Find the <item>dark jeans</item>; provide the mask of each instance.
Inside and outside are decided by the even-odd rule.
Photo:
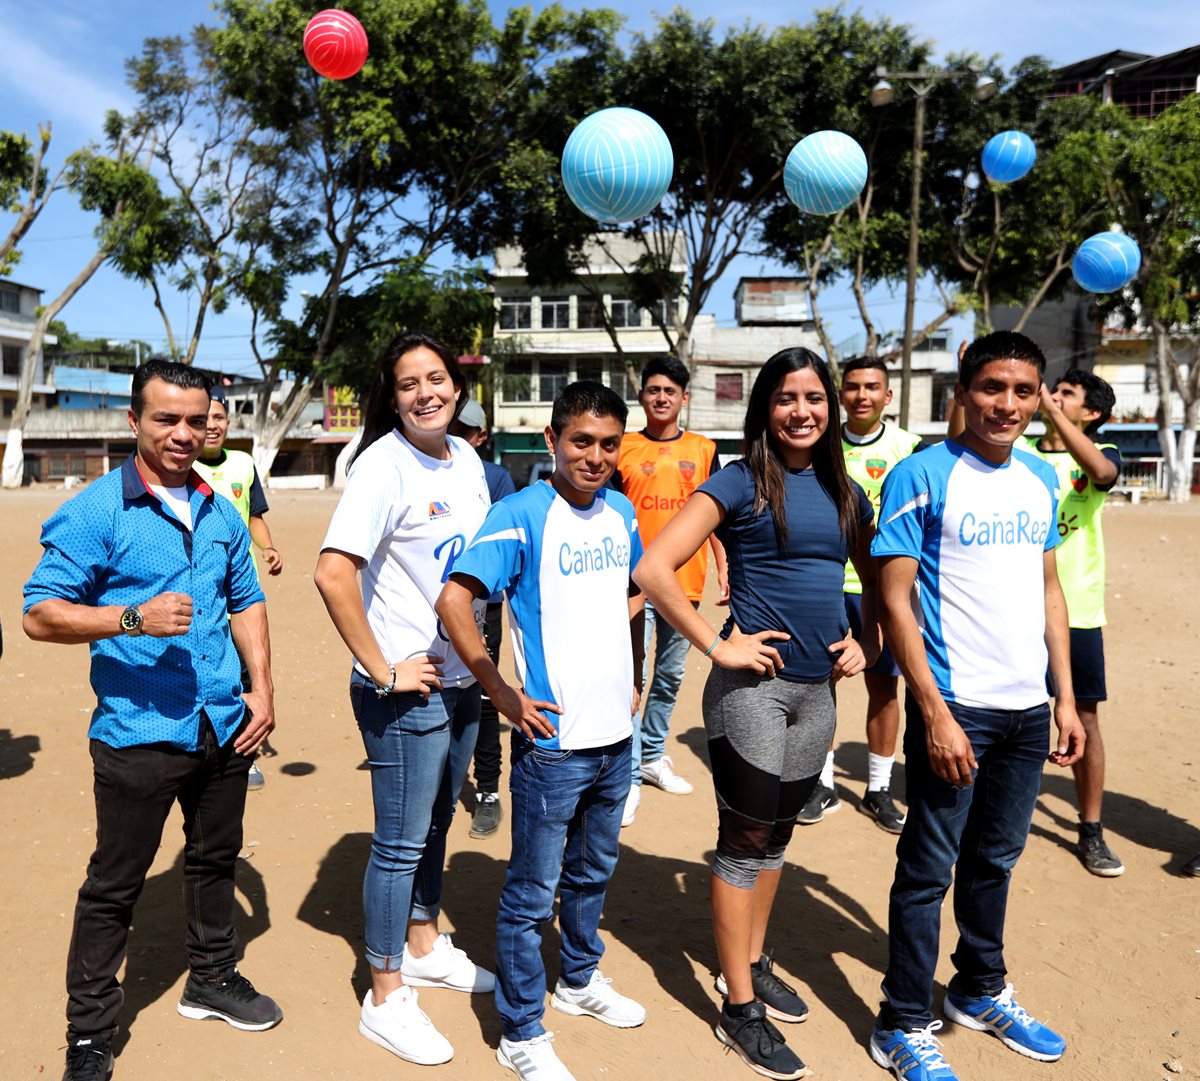
[[[234,753],[234,738],[218,748],[212,728],[205,722],[203,749],[191,752],[160,743],[116,749],[98,740],[91,740],[97,822],[96,844],[77,903],[67,965],[68,1039],[95,1034],[113,1035],[123,996],[116,976],[124,957],[133,910],[161,841],[164,824],[176,800],[183,811],[185,842],[183,884],[189,966],[195,975],[209,979],[234,967],[238,942],[234,928],[234,872],[243,837],[242,823],[250,758]]]
[[[932,985],[938,956],[942,901],[954,877],[954,914],[961,937],[951,958],[956,970],[950,987],[968,996],[999,992],[1006,983],[1003,936],[1011,870],[1024,848],[1050,740],[1050,712],[1047,704],[1025,710],[1007,711],[948,705],[971,743],[978,765],[973,784],[960,789],[939,778],[931,769],[926,751],[924,720],[912,696],[907,694],[905,743],[908,816],[897,846],[897,867],[889,905],[889,962],[883,985],[885,1000],[880,1011],[880,1027],[910,1030],[926,1027],[932,1020]]]
[[[604,747],[570,751],[541,750],[514,730],[511,753],[512,851],[498,906],[495,998],[504,1037],[517,1042],[541,1035],[547,980],[541,950],[541,926],[552,918],[555,895],[559,895],[560,977],[570,987],[586,987],[604,951],[599,928],[607,887],[618,859],[620,822],[630,787],[631,739]]]
[[[488,695],[482,694],[478,734],[474,758],[475,787],[478,792],[494,793],[498,792],[501,767],[501,744],[499,714]],[[485,645],[492,660],[498,665],[502,640],[503,604],[489,604],[486,609],[484,628]]]

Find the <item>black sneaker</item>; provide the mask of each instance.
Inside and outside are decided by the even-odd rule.
[[[503,816],[502,806],[496,793],[482,793],[479,798],[472,819],[469,836],[473,838],[483,838],[491,836],[497,832]]]
[[[1079,829],[1078,853],[1086,869],[1093,874],[1103,877],[1116,877],[1123,874],[1125,869],[1123,865],[1104,841],[1102,824],[1098,822],[1080,822]]]
[[[1183,874],[1196,877],[1200,877],[1200,853],[1182,866],[1181,870]]]
[[[66,1052],[66,1065],[62,1081],[106,1081],[113,1071],[114,1059],[109,1041],[99,1036],[72,1039],[68,1044]]]
[[[767,1014],[774,1019],[790,1023],[800,1023],[808,1017],[808,1008],[795,989],[773,972],[773,960],[764,955],[751,966],[752,987],[757,1000],[765,1006]],[[724,974],[719,974],[715,983],[718,992],[724,996],[728,996],[728,989]]]
[[[782,1034],[767,1018],[765,1006],[757,1001],[742,1007],[742,1016],[736,1017],[729,1014],[727,1004],[722,1009],[719,1021],[713,1028],[720,1041],[738,1054],[747,1065],[758,1074],[783,1081],[805,1077],[809,1072],[797,1055],[788,1048]]]
[[[798,823],[805,825],[815,824],[821,821],[825,815],[835,813],[841,809],[841,804],[835,789],[823,785],[819,781],[809,799],[803,807],[797,819]]]
[[[890,794],[890,789],[868,790],[859,806],[859,810],[873,819],[880,828],[892,834],[901,834],[906,817],[896,806]]]
[[[190,1019],[217,1019],[225,1021],[237,1029],[248,1031],[260,1031],[272,1028],[282,1020],[283,1013],[273,999],[256,991],[252,983],[233,968],[217,981],[207,981],[190,974],[177,1010],[179,1014]]]

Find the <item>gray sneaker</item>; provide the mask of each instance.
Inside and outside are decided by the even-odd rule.
[[[1086,869],[1093,874],[1103,877],[1116,877],[1122,875],[1125,870],[1124,866],[1107,845],[1103,836],[1103,828],[1101,822],[1080,822],[1079,829],[1078,853]]]
[[[256,762],[252,762],[247,777],[247,787],[249,791],[259,790],[263,788],[265,784],[265,777]]]
[[[803,807],[796,821],[803,825],[812,825],[820,822],[826,814],[831,814],[841,810],[841,803],[835,789],[824,785],[818,782],[809,799]]]
[[[496,833],[503,818],[502,806],[496,793],[480,793],[473,816],[468,837],[480,839],[492,836]]]
[[[880,828],[892,834],[898,834],[902,832],[906,817],[896,806],[888,789],[868,790],[859,806],[860,811],[873,819]]]

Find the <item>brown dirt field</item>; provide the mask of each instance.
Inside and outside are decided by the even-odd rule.
[[[945,1052],[963,1081],[1200,1078],[1200,882],[1177,873],[1181,862],[1200,851],[1200,657],[1196,597],[1200,579],[1200,506],[1111,506],[1107,518],[1110,559],[1109,703],[1102,711],[1109,763],[1106,827],[1128,873],[1113,881],[1088,876],[1073,854],[1073,787],[1068,775],[1048,767],[1027,852],[1016,870],[1008,918],[1008,961],[1023,1002],[1067,1036],[1068,1055],[1053,1068],[1023,1059],[983,1035],[946,1026]],[[346,694],[349,660],[310,582],[317,550],[336,498],[332,493],[274,493],[269,521],[287,562],[284,576],[266,582],[272,624],[279,723],[264,790],[249,797],[239,878],[244,971],[286,1010],[282,1026],[261,1035],[183,1020],[174,1011],[185,979],[178,818],[172,820],[140,902],[129,945],[118,1081],[430,1077],[511,1079],[493,1058],[500,1029],[491,999],[423,990],[421,1004],[457,1049],[451,1064],[434,1070],[404,1064],[361,1038],[355,1029],[362,990],[360,883],[372,826],[369,785]],[[85,648],[31,644],[20,631],[20,590],[37,558],[39,524],[67,495],[43,490],[0,495],[0,611],[8,646],[0,668],[0,829],[4,838],[0,895],[5,952],[0,974],[0,1079],[14,1081],[60,1075],[63,1043],[63,972],[74,899],[92,846],[94,821],[85,733],[92,704]],[[707,899],[707,864],[716,831],[698,705],[707,662],[693,652],[669,747],[679,770],[698,785],[688,798],[648,790],[636,825],[628,830],[605,914],[605,972],[650,1010],[646,1026],[628,1032],[550,1013],[558,1052],[581,1081],[666,1076],[743,1081],[752,1075],[712,1037],[717,1001]],[[793,840],[770,936],[778,965],[811,1004],[810,1020],[785,1034],[820,1079],[883,1079],[865,1052],[886,954],[886,905],[893,866],[892,839],[854,810],[865,779],[864,698],[859,680],[842,686],[838,764],[844,811]],[[472,842],[461,814],[451,836],[443,923],[473,956],[486,961],[493,949],[495,904],[508,853],[504,837]],[[949,978],[954,924],[947,910],[939,981]],[[547,936],[548,969],[555,976],[552,929]]]

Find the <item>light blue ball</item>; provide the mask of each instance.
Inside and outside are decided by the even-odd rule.
[[[1015,130],[1006,130],[995,135],[986,143],[981,155],[983,172],[992,182],[1007,184],[1019,180],[1029,173],[1036,161],[1036,148],[1031,138],[1023,132]]]
[[[615,107],[597,111],[580,122],[569,137],[562,155],[561,170],[565,188],[573,203],[585,214],[601,222],[616,223],[637,219],[653,211],[661,202],[669,187],[673,172],[673,152],[668,138],[659,124],[643,112],[631,108]]]
[[[1078,248],[1072,262],[1072,272],[1076,282],[1086,291],[1094,293],[1110,293],[1122,289],[1136,277],[1141,264],[1141,253],[1136,243],[1126,234],[1107,230],[1087,238]]]
[[[855,140],[842,132],[822,129],[800,140],[789,153],[784,170],[784,185],[789,198],[801,211],[811,214],[834,214],[851,204],[861,192],[867,180],[868,168],[865,153]]]

